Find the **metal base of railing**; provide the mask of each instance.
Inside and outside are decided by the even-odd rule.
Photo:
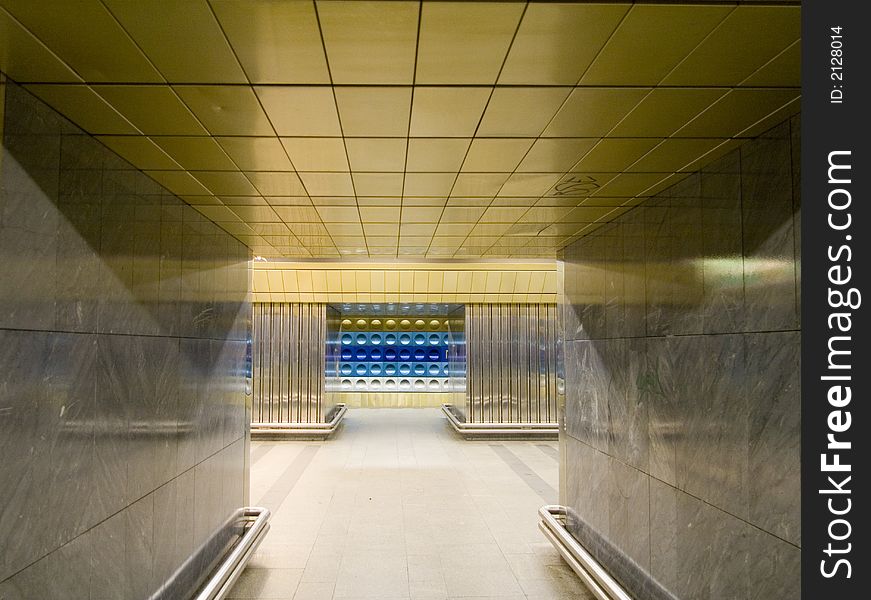
[[[347,411],[346,405],[341,403],[334,408],[332,417],[329,422],[321,423],[251,423],[251,439],[285,440],[325,440],[337,431]]]
[[[567,530],[565,522],[567,512],[565,507],[557,505],[547,505],[540,508],[539,513],[539,528],[598,600],[634,600],[628,594],[583,547]]]
[[[250,523],[245,530],[239,541],[215,570],[210,577],[194,596],[192,600],[222,600],[227,596],[269,529],[270,512],[267,508],[255,507],[242,508],[242,518]]]
[[[551,440],[558,439],[559,433],[558,423],[469,423],[461,421],[457,418],[453,404],[443,404],[442,409],[449,423],[455,432],[467,440],[521,439],[528,440]]]

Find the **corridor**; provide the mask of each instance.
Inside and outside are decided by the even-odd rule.
[[[537,528],[537,508],[557,502],[558,451],[556,442],[463,442],[452,432],[437,409],[363,409],[350,411],[340,432],[329,442],[253,442],[251,454],[251,504],[273,510],[270,531],[229,597],[316,600],[367,598],[436,600],[449,598],[528,599],[554,600],[592,598]]]

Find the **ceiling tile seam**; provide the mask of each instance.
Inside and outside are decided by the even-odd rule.
[[[515,173],[516,173],[519,166],[529,153],[537,141],[541,139],[541,133],[547,130],[547,129],[553,121],[569,100],[573,92],[569,92],[564,99],[560,105],[548,121],[542,128],[538,135],[533,139],[535,140],[520,160],[515,166],[514,169],[500,186],[493,197],[490,202],[487,206],[484,213],[482,213],[481,218],[483,218],[483,214],[485,214],[487,209],[493,206],[495,200],[504,187]],[[557,180],[558,181],[562,180],[567,174],[571,172],[571,167],[569,170],[565,171],[564,170]],[[523,217],[527,213],[534,207],[534,205],[529,207],[530,208],[513,223],[517,224]],[[490,251],[497,245],[498,241],[487,248],[486,252]],[[547,227],[542,227],[535,236],[529,236],[533,238],[538,236]],[[522,247],[526,247],[533,242],[530,238]],[[542,195],[538,197],[538,201],[547,196]],[[600,138],[596,145],[598,145],[605,138]],[[475,228],[481,222],[479,217],[479,221],[475,223]],[[467,237],[471,237],[471,230]],[[499,238],[504,237],[504,235],[500,235]],[[503,137],[498,139],[504,139]],[[465,245],[465,241],[462,243]],[[573,164],[572,168],[575,166]],[[485,110],[486,113],[486,107]]]
[[[587,73],[614,37],[614,35],[635,7],[633,2],[628,9],[623,14],[618,22],[609,34],[605,42],[601,45],[593,58],[581,74],[576,83],[576,87],[583,79]]]
[[[245,78],[247,83],[247,87],[252,93],[271,128],[276,139],[278,139],[283,152],[289,163],[296,174],[296,168],[291,159],[284,144],[281,144],[275,127],[269,114],[263,105],[260,97],[256,92],[252,83],[249,75],[238,55],[236,49],[231,42],[222,23],[215,12],[210,0],[206,0],[207,6],[225,41]],[[312,254],[301,242],[294,232],[290,229],[290,234],[296,242],[296,245],[310,255]],[[256,186],[247,173],[239,169],[254,189],[260,193],[260,197],[264,197],[261,189]],[[300,177],[300,183],[305,191],[310,202],[312,201],[305,184]],[[214,141],[228,154],[221,144],[216,140]],[[234,160],[234,164],[238,165]]]
[[[742,80],[737,83],[735,87],[745,87],[744,84],[754,76],[776,61],[780,57],[786,53],[797,44],[801,43],[801,36],[789,45],[788,45],[762,65]],[[767,88],[772,87],[779,89],[787,86],[763,86]],[[756,88],[761,86],[746,86],[752,88]]]
[[[337,118],[341,135],[342,143],[345,153],[345,158],[350,170],[351,161],[345,138],[344,127],[342,121],[342,117],[338,105],[334,80],[329,56],[327,50],[317,0],[312,0],[312,4],[320,38],[326,67],[329,80]],[[363,220],[357,196],[356,186],[353,177],[351,177],[351,185],[354,195],[355,206],[357,207],[358,219],[362,227]],[[341,254],[339,247],[330,233],[331,239],[338,252]],[[363,232],[365,242],[365,229]]]
[[[733,139],[740,138],[747,138],[743,134],[753,129],[757,125],[762,122],[796,102],[800,102],[801,98],[801,93],[799,95],[782,105],[765,116],[761,118],[737,134]]]
[[[632,7],[628,8],[621,17],[621,18],[609,34],[606,40],[599,49],[596,54],[593,58],[591,62],[587,66],[587,67],[580,76],[576,82],[575,86],[573,86],[573,90],[568,93],[565,97],[560,105],[556,110],[548,121],[543,127],[539,133],[535,138],[536,142],[533,142],[533,143],[521,159],[517,164],[512,172],[499,188],[494,196],[494,200],[496,198],[510,179],[516,172],[516,170],[529,153],[534,145],[541,138],[541,134],[549,127],[556,117],[565,106],[569,100],[575,88],[579,87],[580,82],[586,74],[589,69],[601,53],[605,47],[612,38],[615,33],[631,11]],[[562,180],[567,174],[572,171],[569,170],[564,172],[557,180],[558,181]],[[487,250],[489,252],[497,243],[492,244]],[[524,13],[521,17],[520,22],[522,23],[523,19],[525,16],[526,7]],[[512,43],[509,47],[509,53],[514,41],[512,38]],[[493,201],[492,199],[487,208],[492,206]],[[545,228],[541,228],[538,233],[539,235]],[[523,215],[520,216],[517,222],[519,222],[523,217]],[[497,82],[501,74],[501,68],[500,72],[497,78]],[[529,240],[525,246],[531,243],[532,240]],[[601,144],[601,137],[600,140],[596,145]],[[540,200],[545,196],[540,196],[539,199]],[[519,23],[518,25],[518,31],[519,29]],[[645,87],[644,85],[639,87]],[[637,106],[639,104],[636,104],[636,108]],[[582,157],[580,160],[584,159]],[[634,88],[635,86],[631,86]],[[632,110],[634,110],[634,106]],[[477,222],[476,224],[475,226],[477,226]],[[491,96],[492,98],[492,91]],[[485,111],[486,113],[486,106]],[[515,34],[516,37],[516,31]],[[489,105],[489,99],[488,102]],[[528,7],[528,2],[527,5]],[[503,65],[504,67],[504,62]],[[482,117],[483,119],[483,114]],[[483,218],[483,213],[482,216]],[[499,236],[502,237],[504,236]]]
[[[733,13],[737,10],[738,6],[737,5],[724,15],[722,19],[707,34],[675,65],[672,68],[672,69],[661,78],[659,83],[667,79],[671,73],[678,69],[680,65],[684,63],[701,45],[714,34]],[[700,117],[701,115],[709,110],[716,104],[731,93],[732,90],[734,90],[735,86],[709,86],[715,88],[721,88],[725,87],[729,90],[718,98],[707,107],[703,109],[698,113],[691,119],[685,123],[674,132],[669,136],[663,140],[663,142],[652,149],[650,151],[627,167],[627,169],[641,160],[646,156],[655,150],[655,148],[664,143],[666,139],[670,139],[676,137],[675,134],[676,134],[683,129],[688,125]],[[619,121],[606,133],[604,137],[607,138],[611,132],[615,130],[622,122],[626,120],[631,113],[635,111],[642,102],[652,94],[654,90],[663,88],[668,86],[661,86],[658,84],[651,89],[645,96],[640,99],[638,103],[624,115],[623,119]],[[632,197],[635,198],[639,198],[646,197],[645,194],[650,190],[660,184],[663,180],[661,180],[653,184],[641,192]],[[694,160],[698,160],[704,156],[705,156],[724,144],[720,144],[713,149]],[[786,48],[777,54],[779,55],[786,51]],[[680,168],[683,168],[695,161],[692,161]],[[678,172],[679,171],[674,171],[672,175]],[[745,79],[745,80],[752,76],[752,74]],[[729,140],[722,142],[725,144]],[[613,213],[615,211],[610,211],[612,212],[607,214]],[[630,11],[627,11],[627,15]],[[774,61],[774,58],[770,59]],[[758,71],[758,68],[754,73]],[[580,78],[583,79],[583,76]]]
[[[479,118],[469,144],[465,152],[456,176],[448,192],[446,199],[445,207],[447,207],[447,199],[451,198],[463,164],[465,163],[471,150],[472,144],[477,135],[493,96],[496,87],[495,82],[498,82],[504,69],[506,63],[526,15],[530,3],[527,1],[524,6],[517,23],[510,42],[507,47],[506,51],[499,69],[494,80],[494,85],[490,87],[490,93]],[[466,237],[459,247],[462,248],[466,244],[469,234]],[[426,251],[428,254],[432,246],[432,240]],[[488,252],[495,244],[495,242],[487,248]],[[442,215],[445,213],[443,207]],[[441,215],[438,221],[441,222]],[[455,252],[452,256],[457,256]],[[470,232],[474,229],[474,225]]]
[[[708,39],[712,37],[737,10],[739,5],[737,3],[731,10],[724,14],[722,19],[718,22],[716,26],[711,29],[690,51],[686,53],[682,59],[676,64],[660,79],[659,83],[664,81],[693,55]]]
[[[252,93],[271,128],[276,139],[280,140],[275,127],[269,114],[265,109],[259,96],[256,92],[254,88],[248,73],[238,56],[236,49],[231,42],[222,23],[216,14],[210,0],[206,0],[206,4],[212,17],[235,60],[238,67],[245,77],[247,84],[239,84],[247,87]],[[210,136],[228,157],[251,186],[263,197],[262,190],[258,187],[247,173],[243,171],[222,145],[213,136]],[[311,253],[301,242],[296,234],[288,226],[289,238],[295,241],[295,245],[311,256]],[[280,144],[283,152],[289,163],[296,174],[296,168],[283,144]],[[305,184],[300,177],[300,183],[305,191],[310,202],[312,201]],[[263,235],[260,235],[261,239],[265,242]],[[287,227],[286,223],[282,220],[281,222]],[[246,221],[239,216],[243,223]],[[238,214],[230,209],[234,214]],[[270,246],[274,247],[271,243]]]
[[[196,113],[180,96],[172,85],[168,81],[166,77],[163,73],[153,62],[146,52],[141,47],[127,30],[118,18],[105,3],[103,0],[99,0],[99,2],[116,23],[121,30],[142,55],[148,63],[160,76],[164,80],[164,84],[180,104],[184,107],[197,123],[201,126],[203,130],[209,134],[208,136],[195,136],[198,137],[207,137],[213,140],[220,150],[227,158],[230,162],[236,166],[238,170],[255,189],[259,189],[254,186],[249,177],[242,172],[237,163],[233,160],[222,146],[215,140],[208,127],[204,124]],[[218,195],[215,192],[187,169],[184,170],[206,189],[210,191],[217,199]],[[218,21],[218,25],[221,30],[225,40],[228,44],[233,52],[234,58],[244,75],[245,72],[238,60],[232,47],[224,34],[223,29]],[[217,23],[210,3],[206,2],[207,5],[213,18]],[[150,140],[164,151],[168,156],[169,154],[161,146],[152,140]],[[171,155],[170,156],[178,165],[179,163]],[[109,101],[103,98],[111,107],[112,105]],[[211,221],[220,227],[217,222],[209,219]],[[221,206],[226,206],[222,200],[221,202]],[[247,74],[246,74],[246,80],[248,79]],[[166,136],[170,138],[174,136]],[[244,223],[245,221],[239,217]],[[116,112],[121,112],[116,109]],[[236,214],[235,211],[230,210]]]
[[[412,74],[412,83],[408,113],[408,121],[405,142],[405,152],[404,163],[405,167],[402,174],[402,187],[401,189],[402,197],[400,201],[400,224],[402,221],[402,217],[405,201],[405,193],[408,158],[409,145],[411,137],[411,129],[418,65],[420,42],[421,26],[423,14],[423,2],[418,2],[418,8],[417,29],[416,34],[415,49],[414,66]],[[397,227],[397,257],[401,243],[401,228]],[[369,253],[369,249],[368,239],[366,239],[367,247],[367,253]],[[365,238],[365,226],[364,228],[364,240]],[[429,245],[426,251],[429,252]],[[433,242],[431,237],[430,244]]]
[[[98,0],[99,3],[131,43],[137,50],[151,67],[163,80],[164,84],[168,85],[168,80],[161,70],[156,66],[148,55],[144,50],[127,30],[118,18],[104,1],[105,0]]]
[[[79,72],[64,60],[56,53],[40,38],[32,31],[27,27],[10,12],[0,4],[0,8],[6,16],[34,41],[69,70],[76,77],[84,84],[85,80]]]

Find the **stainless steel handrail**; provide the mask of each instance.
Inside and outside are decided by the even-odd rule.
[[[337,409],[329,422],[323,423],[290,423],[274,422],[252,423],[251,428],[252,433],[284,433],[298,435],[317,435],[327,437],[336,431],[347,410],[346,404],[341,403],[336,405]]]
[[[539,528],[560,553],[572,569],[584,582],[598,600],[634,600],[623,588],[568,531],[563,523],[559,521],[557,517],[565,518],[567,514],[566,508],[558,505],[545,505],[539,509]]]
[[[242,510],[244,518],[253,520],[239,541],[207,582],[195,596],[193,600],[221,600],[225,598],[243,571],[251,556],[257,548],[269,529],[270,510],[260,507],[249,507]]]
[[[453,411],[453,406],[449,404],[442,404],[442,410],[447,417],[449,422],[456,432],[462,435],[476,434],[485,435],[506,435],[539,434],[557,435],[559,431],[558,423],[471,423],[459,421]]]

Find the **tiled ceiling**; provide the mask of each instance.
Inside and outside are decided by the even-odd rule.
[[[393,302],[438,303],[555,303],[557,298],[557,266],[554,260],[525,260],[461,261],[395,261],[380,263],[376,261],[255,261],[252,280],[252,301],[257,302],[389,303]]]
[[[800,109],[800,7],[796,4],[688,4],[467,2],[304,2],[241,0],[86,0],[66,1],[0,0],[0,69],[265,257],[553,257],[558,249],[602,225],[693,170]]]

